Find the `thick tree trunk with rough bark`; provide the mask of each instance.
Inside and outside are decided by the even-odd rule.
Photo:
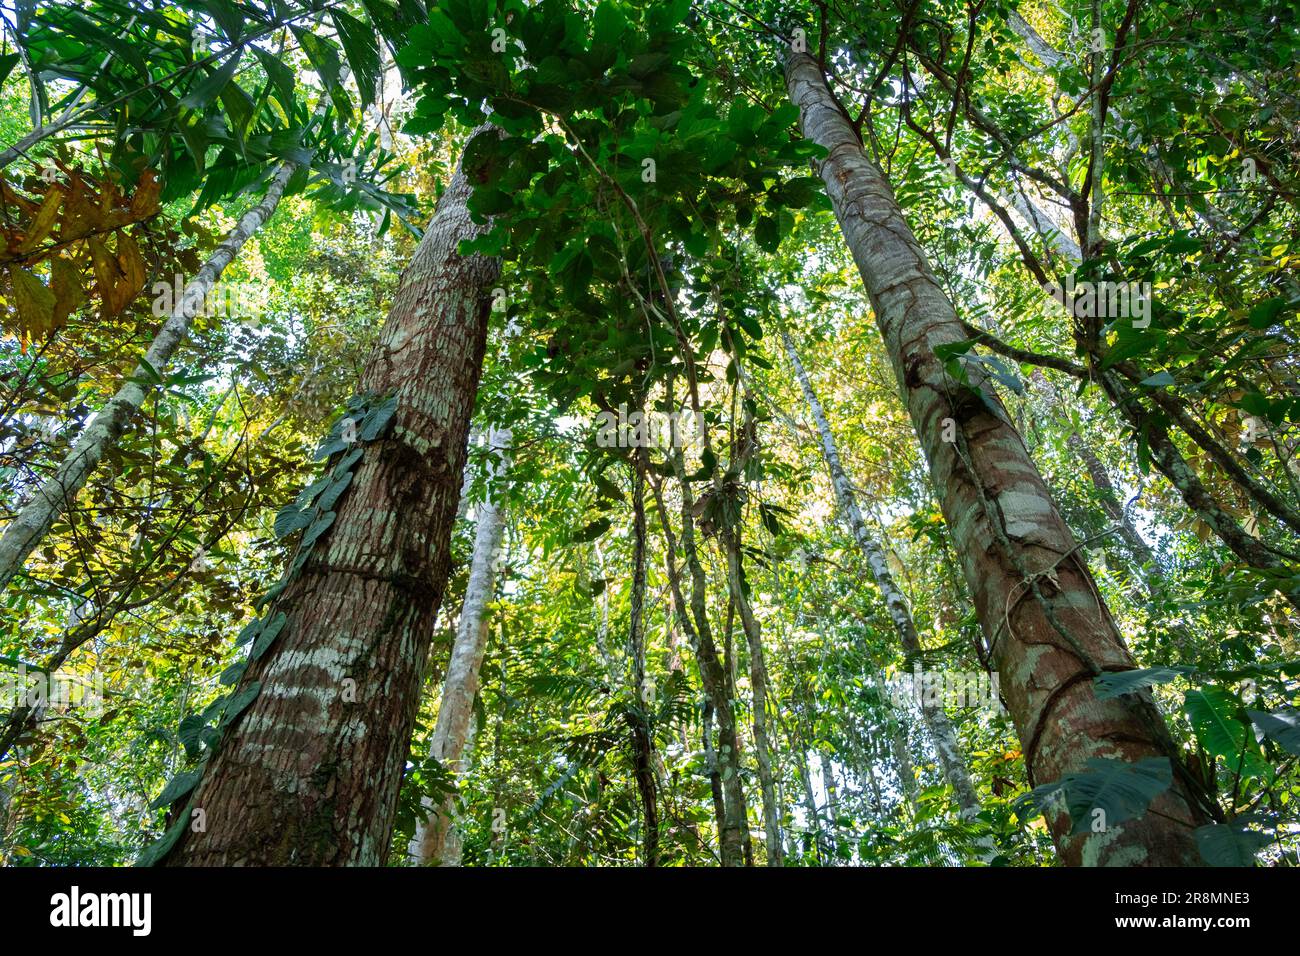
[[[868,564],[899,638],[910,671],[914,662],[921,660],[923,651],[906,599],[893,577],[883,551],[869,532],[843,465],[823,408],[788,333],[782,330],[782,338],[787,354],[817,427],[823,453],[841,513]],[[931,697],[922,694],[921,713],[934,743],[945,778],[953,788],[963,813],[971,816],[979,812],[980,804],[963,759],[955,731],[942,706]]]
[[[458,243],[479,236],[487,227],[472,222],[465,204],[472,189],[463,170],[457,169],[404,275],[382,335],[361,381],[361,392],[396,395],[397,409],[389,433],[366,445],[351,486],[336,506],[337,518],[274,606],[289,617],[268,653],[249,667],[241,686],[260,680],[261,692],[231,727],[193,795],[191,807],[204,813],[205,830],[185,832],[166,859],[171,865],[378,865],[388,856],[397,798],[417,707],[423,666],[449,571],[449,547],[466,456],[466,440],[484,353],[492,284],[500,272],[496,260],[459,255]]]
[[[496,580],[496,565],[501,549],[505,518],[503,506],[490,497],[478,509],[470,572],[439,704],[438,714],[430,746],[430,755],[453,773],[460,773],[471,728],[474,702],[479,688],[479,675],[486,649],[488,634],[487,606],[491,602]],[[410,846],[411,859],[418,865],[433,866],[455,864],[446,850],[454,840],[456,799],[450,794],[437,808],[427,801],[424,808],[432,813],[417,829]],[[504,459],[512,440],[512,430],[492,428],[488,437],[489,447],[503,454],[502,464],[495,471],[495,480],[503,480],[507,469]]]
[[[48,533],[51,526],[71,505],[107,451],[114,447],[153,389],[151,374],[142,362],[82,432],[62,462],[8,524],[0,538],[0,588],[1,592]],[[202,265],[159,330],[143,358],[148,366],[160,373],[166,369],[178,347],[184,340],[195,316],[202,312],[209,292],[245,244],[273,214],[297,165],[285,162],[273,176],[264,197],[241,217],[238,223]]]
[[[790,52],[786,62],[787,91],[800,112],[802,134],[829,151],[819,170],[847,243],[862,276],[909,414],[928,459],[932,482],[960,558],[1022,748],[1031,784],[1053,782],[1066,773],[1085,772],[1088,757],[1104,757],[1132,762],[1151,757],[1177,757],[1158,712],[1146,694],[1105,701],[1097,699],[1092,678],[1106,671],[1128,670],[1135,666],[1041,477],[995,394],[974,369],[969,387],[948,377],[936,348],[968,338],[879,169],[871,161],[812,57]],[[1174,783],[1142,817],[1097,832],[1073,835],[1070,818],[1061,810],[1047,816],[1062,861],[1068,865],[1197,865],[1200,861],[1191,830],[1207,821],[1176,765]]]

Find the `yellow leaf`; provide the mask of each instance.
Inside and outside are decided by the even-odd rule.
[[[21,253],[27,253],[37,248],[51,233],[58,220],[58,213],[65,193],[56,185],[52,185],[46,194],[42,203],[27,232],[26,237],[17,250]]]
[[[14,300],[19,322],[19,329],[23,337],[29,339],[41,338],[52,328],[55,296],[35,275],[15,265],[9,268],[14,294]]]

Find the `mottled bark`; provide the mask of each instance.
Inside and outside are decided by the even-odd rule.
[[[817,427],[824,460],[830,474],[839,509],[870,569],[894,626],[909,670],[923,655],[923,649],[905,597],[893,577],[882,549],[870,534],[838,452],[829,423],[809,377],[787,332],[782,330],[783,344]],[[980,804],[965,764],[955,731],[940,702],[922,693],[921,714],[934,743],[945,778],[953,788],[963,813],[969,816],[979,812]]]
[[[487,227],[472,222],[465,204],[472,189],[463,170],[456,170],[402,279],[380,341],[362,377],[361,392],[396,395],[397,410],[388,434],[366,444],[352,484],[336,506],[337,518],[274,606],[289,618],[267,654],[249,667],[241,685],[260,680],[261,694],[230,728],[191,800],[206,817],[205,831],[187,830],[166,859],[181,865],[375,865],[386,861],[400,783],[418,703],[422,671],[449,571],[449,547],[466,455],[466,440],[484,352],[492,285],[500,271],[496,260],[459,255],[458,243],[479,236]]]
[[[453,774],[463,772],[463,757],[471,729],[474,703],[479,687],[479,675],[487,644],[488,630],[487,606],[491,602],[497,577],[496,566],[501,547],[504,527],[504,507],[490,496],[477,510],[475,538],[468,581],[440,699],[438,713],[429,753]],[[426,798],[423,805],[431,815],[418,826],[410,846],[412,861],[418,865],[433,866],[455,864],[448,857],[448,844],[456,827],[456,801],[454,795],[449,795],[437,808]],[[508,466],[505,458],[512,440],[512,430],[492,428],[488,437],[489,448],[500,451],[500,465],[494,471],[494,482],[504,480]]]
[[[142,362],[81,433],[59,466],[6,526],[0,538],[0,588],[1,592],[79,493],[105,454],[113,448],[155,387],[151,374]],[[159,373],[164,372],[189,330],[195,316],[201,313],[210,290],[246,243],[275,211],[288,181],[298,167],[293,163],[285,163],[273,174],[265,196],[241,217],[238,223],[204,262],[159,330],[145,354],[144,362]]]
[[[792,52],[785,63],[788,93],[800,112],[802,134],[829,152],[818,167],[849,248],[861,274],[908,411],[927,457],[932,481],[962,565],[1021,744],[1031,783],[1047,783],[1071,772],[1084,772],[1089,757],[1107,757],[1131,762],[1150,757],[1176,757],[1159,714],[1146,694],[1105,701],[1097,699],[1092,678],[1106,671],[1132,669],[1133,662],[1038,471],[992,389],[974,368],[968,386],[949,378],[935,348],[968,338],[879,169],[871,162],[813,58]],[[1071,821],[1063,811],[1050,812],[1048,821],[1062,861],[1068,865],[1197,865],[1200,860],[1191,831],[1207,819],[1179,773],[1171,787],[1154,801],[1153,811],[1098,833],[1071,835]]]

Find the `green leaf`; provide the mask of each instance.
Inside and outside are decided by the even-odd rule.
[[[1263,330],[1274,324],[1277,318],[1286,306],[1286,298],[1282,296],[1276,296],[1261,302],[1252,307],[1246,319],[1251,327],[1258,330]]]
[[[255,701],[260,692],[261,686],[260,682],[254,681],[230,699],[223,713],[221,720],[221,728],[228,726]]]
[[[353,116],[353,109],[350,100],[340,82],[341,64],[337,53],[333,46],[309,30],[298,26],[291,26],[290,28],[306,55],[312,67],[320,77],[340,115],[349,122]]]
[[[1104,823],[1107,828],[1142,815],[1155,797],[1168,789],[1172,782],[1172,769],[1168,758],[1154,757],[1131,763],[1119,759],[1094,757],[1087,760],[1088,771],[1064,775],[1057,781],[1039,786],[1017,800],[1013,808],[1017,815],[1023,816],[1029,806],[1042,813],[1057,797],[1063,797],[1073,825],[1072,834],[1087,833],[1093,825],[1094,809],[1102,810]]]
[[[201,778],[202,770],[201,768],[177,773],[166,785],[160,794],[149,806],[149,810],[156,810],[173,803],[193,790]]]
[[[315,507],[323,512],[327,512],[334,507],[339,498],[352,482],[354,475],[350,472],[346,472],[341,477],[333,479],[330,485],[321,495]]]
[[[249,661],[255,661],[261,658],[269,648],[283,628],[287,620],[287,615],[283,612],[279,612],[267,624],[262,630],[249,655]]]
[[[219,68],[199,82],[189,93],[180,100],[179,105],[201,111],[214,102],[231,82],[240,62],[242,51],[237,51],[226,59]]]
[[[1161,371],[1141,381],[1141,385],[1154,388],[1171,386],[1175,385],[1175,379],[1166,371]]]
[[[301,549],[306,552],[315,542],[333,523],[336,517],[336,512],[330,511],[319,515],[304,534],[301,544]]]
[[[186,812],[179,814],[175,822],[168,828],[160,839],[143,850],[134,864],[138,867],[151,867],[161,860],[169,852],[189,826],[191,822],[187,806]]]
[[[1300,714],[1290,710],[1275,711],[1271,713],[1254,710],[1246,710],[1247,714],[1251,720],[1265,735],[1291,754],[1300,756]]]
[[[396,395],[387,399],[380,405],[368,411],[361,422],[358,431],[360,440],[369,442],[378,438],[382,435],[397,409],[398,401]]]
[[[233,663],[223,670],[219,677],[219,682],[222,686],[233,687],[241,678],[247,667],[247,660],[241,660]]]
[[[583,543],[597,539],[612,527],[610,518],[602,517],[590,523],[575,533],[571,540],[575,543]]]
[[[380,61],[378,45],[374,31],[359,20],[339,9],[332,9],[331,15],[338,30],[338,34],[360,94],[362,106],[367,106],[374,102],[380,75]]]
[[[1222,688],[1209,687],[1189,691],[1184,695],[1185,709],[1201,745],[1211,754],[1224,759],[1227,772],[1235,774],[1240,766],[1242,775],[1260,777],[1269,775],[1269,766],[1259,753],[1248,724],[1242,718],[1241,706],[1234,696]]]
[[[281,58],[277,57],[267,50],[254,44],[252,48],[262,65],[269,80],[277,93],[280,104],[287,114],[292,110],[294,101],[295,76],[293,71],[285,65]]]
[[[298,530],[307,527],[311,520],[310,514],[301,510],[294,504],[289,504],[281,508],[274,521],[273,530],[277,540],[282,539]]]
[[[21,58],[19,53],[12,53],[0,56],[0,85],[2,85]]]
[[[181,721],[177,733],[177,738],[184,746],[188,758],[193,759],[198,756],[200,749],[200,734],[207,721],[201,714],[190,714]]]
[[[1095,678],[1096,695],[1099,700],[1108,700],[1157,684],[1167,683],[1180,676],[1186,677],[1196,673],[1195,668],[1179,666],[1146,668],[1103,674]]]
[[[1227,824],[1211,824],[1195,829],[1194,834],[1199,852],[1207,864],[1218,867],[1252,867],[1256,864],[1255,854],[1271,840],[1266,834]]]

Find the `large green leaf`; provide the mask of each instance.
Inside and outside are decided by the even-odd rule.
[[[1209,687],[1188,691],[1185,696],[1185,708],[1198,740],[1207,752],[1224,760],[1228,773],[1259,777],[1269,775],[1270,768],[1260,753],[1241,706],[1234,696],[1222,688]]]
[[[1229,824],[1211,824],[1198,828],[1194,833],[1199,852],[1207,864],[1218,867],[1250,867],[1256,865],[1255,853],[1271,841],[1265,834]]]
[[[1172,769],[1168,758],[1153,756],[1133,763],[1111,758],[1089,758],[1086,772],[1065,775],[1056,781],[1036,787],[1016,802],[1015,811],[1021,816],[1029,806],[1037,812],[1043,812],[1062,798],[1073,824],[1072,834],[1088,832],[1098,820],[1104,828],[1108,828],[1143,814],[1154,798],[1169,788],[1172,782]],[[1101,810],[1101,815],[1094,814],[1094,810]]]

